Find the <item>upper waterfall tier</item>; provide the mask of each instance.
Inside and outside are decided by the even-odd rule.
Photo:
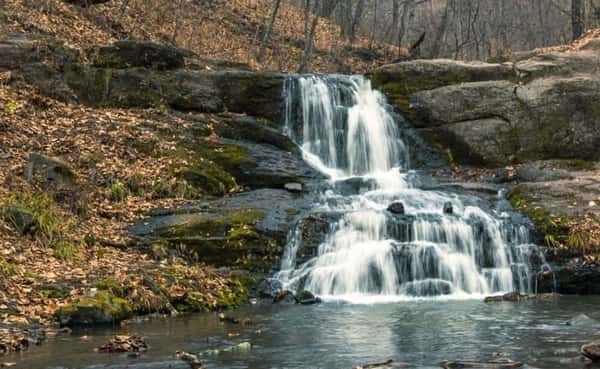
[[[285,84],[285,126],[287,134],[302,147],[307,161],[335,179],[343,177],[382,173],[397,167],[406,169],[408,165],[408,155],[403,143],[399,137],[397,126],[385,103],[385,98],[381,93],[371,88],[370,81],[360,76],[332,76],[328,77],[305,76],[288,79]]]

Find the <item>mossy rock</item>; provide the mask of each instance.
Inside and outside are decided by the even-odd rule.
[[[56,313],[56,316],[61,325],[73,326],[74,325],[83,325],[106,324],[117,323],[130,317],[133,315],[133,309],[129,302],[122,298],[116,296],[107,291],[101,291],[90,297],[83,297],[78,300],[60,308]]]
[[[207,312],[213,310],[213,305],[204,293],[195,291],[187,293],[185,297],[183,303],[178,304],[178,309],[182,311],[201,312]]]
[[[571,219],[566,216],[559,216],[551,214],[541,206],[534,205],[526,189],[521,186],[516,186],[507,195],[508,199],[514,208],[527,216],[534,224],[538,232],[543,235],[546,245],[550,247],[557,247],[567,242],[569,237],[570,227],[569,223]]]
[[[94,66],[102,68],[119,68],[142,67],[153,69],[164,70],[181,68],[185,66],[185,57],[194,55],[191,52],[171,46],[163,45],[150,42],[127,40],[117,42],[112,45],[100,47],[97,51],[93,62]]]
[[[93,286],[94,287],[101,291],[107,291],[117,297],[125,297],[126,295],[125,288],[122,283],[110,278],[106,278],[95,283]]]
[[[245,303],[249,299],[249,295],[248,291],[240,281],[234,281],[231,286],[226,286],[218,291],[216,295],[217,299],[217,308],[222,309],[229,309],[238,307]]]

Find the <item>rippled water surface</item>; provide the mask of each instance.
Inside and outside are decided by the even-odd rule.
[[[550,301],[534,301],[515,303],[485,304],[478,300],[428,300],[369,305],[354,305],[336,302],[328,302],[317,306],[271,305],[254,306],[235,311],[230,314],[239,317],[250,317],[255,323],[247,327],[219,322],[215,314],[194,315],[175,319],[158,320],[101,330],[76,330],[69,336],[58,337],[22,355],[5,357],[2,361],[17,361],[17,368],[48,368],[60,366],[71,368],[79,368],[94,364],[154,362],[173,359],[176,349],[198,353],[218,349],[221,353],[200,355],[207,368],[352,368],[357,365],[390,359],[405,362],[412,368],[436,367],[437,362],[448,359],[469,359],[480,360],[493,359],[496,352],[506,353],[511,359],[523,361],[532,367],[553,369],[585,368],[585,364],[579,357],[578,351],[581,344],[600,337],[600,328],[591,326],[578,327],[566,326],[565,321],[582,312],[600,320],[600,297],[561,297]],[[123,354],[102,354],[92,351],[112,334],[143,334],[151,347],[149,352],[137,358],[131,358]],[[245,341],[252,342],[252,349],[246,352],[221,350]],[[228,337],[233,332],[239,333],[239,337]]]

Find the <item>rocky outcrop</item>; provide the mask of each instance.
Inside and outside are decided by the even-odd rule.
[[[283,251],[288,229],[295,216],[308,204],[302,195],[294,194],[284,190],[263,189],[233,195],[205,203],[193,203],[179,208],[156,210],[152,217],[141,220],[131,229],[131,233],[142,242],[165,242],[173,249],[204,262],[218,266],[236,267],[261,272],[266,272],[277,266]]]
[[[600,153],[597,149],[600,139],[600,54],[594,51],[536,54],[526,59],[511,63],[495,64],[477,62],[469,63],[447,60],[418,60],[381,67],[369,73],[374,86],[381,89],[404,115],[437,147],[448,154],[455,161],[472,164],[499,165],[518,162],[556,158],[593,160],[600,159]]]
[[[158,107],[166,105],[175,109],[217,113],[226,111],[246,114],[274,120],[278,119],[282,84],[285,75],[266,72],[254,72],[242,70],[219,71],[215,72],[184,69],[168,70],[154,70],[141,67],[135,67],[120,69],[102,68],[86,65],[70,66],[65,75],[66,82],[82,103],[97,106],[136,107]]]
[[[112,45],[93,48],[87,57],[88,64],[83,56],[54,40],[16,35],[0,37],[0,71],[8,70],[19,71],[25,80],[47,95],[64,101],[102,107],[168,107],[179,110],[217,113],[222,112],[242,113],[275,121],[279,118],[281,91],[285,74],[252,71],[244,64],[203,59],[184,49],[142,41],[120,41]]]

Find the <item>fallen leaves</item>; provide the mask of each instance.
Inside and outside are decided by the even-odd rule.
[[[102,345],[96,349],[98,352],[109,353],[136,352],[144,352],[148,350],[148,346],[145,341],[143,337],[134,335],[130,336],[126,335],[118,335],[112,337],[108,342]]]

